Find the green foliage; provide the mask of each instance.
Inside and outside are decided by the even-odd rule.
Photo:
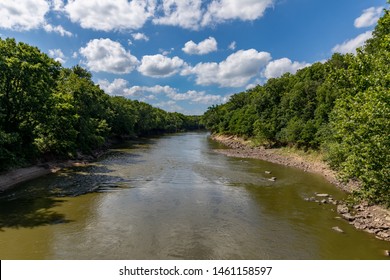
[[[13,146],[8,151],[12,153],[7,161],[11,165],[17,162],[13,158],[23,159],[31,159],[35,157],[38,152],[33,143],[35,136],[35,127],[44,122],[50,111],[47,101],[50,97],[52,89],[56,87],[56,81],[59,73],[60,65],[55,61],[35,48],[23,43],[17,43],[12,39],[0,40],[0,129],[7,135],[13,135],[11,142],[8,137],[4,144]]]
[[[376,203],[387,203],[390,207],[390,139],[389,135],[390,127],[390,89],[376,88],[378,89],[371,89],[353,96],[343,99],[339,99],[332,114],[332,119],[334,138],[329,153],[333,164],[340,172],[345,179],[358,179],[362,182],[363,187],[358,194],[362,197]]]
[[[264,85],[235,95],[225,104],[211,107],[202,117],[202,122],[213,132],[238,135],[244,137],[251,137],[266,146],[294,146],[305,149],[322,149],[330,165],[338,171],[345,180],[354,179],[360,181],[362,187],[357,194],[360,198],[376,203],[390,205],[390,90],[390,12],[385,10],[383,17],[379,20],[371,39],[355,54],[335,54],[325,63],[317,63],[300,70],[294,75],[288,74],[276,79],[270,79]]]

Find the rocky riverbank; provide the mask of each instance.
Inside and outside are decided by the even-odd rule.
[[[301,169],[305,171],[322,175],[331,183],[349,193],[359,188],[359,184],[353,181],[346,183],[341,182],[337,177],[337,173],[329,168],[327,164],[320,160],[311,160],[297,154],[291,153],[287,154],[279,149],[267,149],[263,147],[253,147],[250,142],[238,137],[221,135],[211,135],[212,139],[227,146],[230,149],[217,149],[216,152],[230,156],[244,158],[252,158],[259,159],[282,165],[289,166]],[[336,201],[330,201],[337,206],[337,210],[340,216],[359,229],[375,235],[379,239],[390,241],[390,211],[379,206],[362,203],[349,207],[344,202]],[[329,203],[327,200],[325,203]]]

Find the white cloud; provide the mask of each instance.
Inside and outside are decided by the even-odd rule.
[[[157,78],[168,77],[173,75],[180,71],[180,69],[186,64],[183,60],[176,56],[172,58],[159,54],[154,55],[147,55],[142,58],[141,64],[138,68],[138,71],[144,75]]]
[[[107,93],[111,95],[117,95],[121,96],[137,98],[141,98],[152,95],[154,96],[162,94],[168,95],[173,93],[177,91],[169,86],[156,85],[152,87],[142,86],[135,86],[129,87],[128,82],[129,81],[119,78],[110,83],[107,79],[99,80],[98,83],[103,90]]]
[[[64,7],[64,1],[62,0],[50,0],[51,4],[51,8],[55,11],[63,11]]]
[[[175,101],[170,100],[168,101],[163,101],[152,105],[158,108],[162,109],[168,112],[184,112],[184,108],[180,107],[182,106],[177,105]]]
[[[236,19],[241,20],[255,20],[263,16],[265,10],[273,4],[275,0],[213,0],[208,6],[207,12],[205,14],[202,21],[202,26],[223,22]]]
[[[203,41],[198,44],[194,43],[192,40],[187,42],[183,48],[182,49],[185,53],[193,55],[193,54],[200,55],[206,54],[217,50],[217,42],[214,37],[209,37]]]
[[[136,98],[140,100],[152,100],[157,99],[157,96],[163,95],[169,98],[172,102],[181,101],[188,101],[192,103],[205,104],[209,104],[222,103],[226,101],[226,98],[219,95],[206,94],[204,91],[198,91],[192,90],[182,93],[179,92],[178,89],[167,86],[156,85],[152,87],[144,86],[136,86],[128,87],[128,81],[122,79],[116,79],[111,83],[107,80],[99,80],[98,83],[103,90],[107,93],[111,95],[115,95],[127,97]]]
[[[46,21],[45,16],[51,10],[58,11],[61,9],[63,2],[58,0],[52,0],[48,1],[42,0],[2,0],[0,3],[0,28],[3,28],[18,31],[26,31],[34,29],[42,28],[49,33],[57,33],[63,36],[72,36],[72,33],[66,30],[60,25],[54,26]]]
[[[282,58],[282,59],[275,60],[270,62],[266,67],[264,71],[264,75],[267,79],[279,77],[288,72],[292,74],[295,74],[298,70],[308,66],[310,66],[310,64],[304,62],[300,62],[294,61],[293,63],[290,59],[286,58]]]
[[[122,79],[115,79],[111,84],[108,80],[104,79],[105,80],[98,80],[98,83],[101,89],[102,89],[108,94],[113,95],[126,96],[126,90],[128,86],[128,82],[126,80]]]
[[[356,49],[364,45],[365,41],[371,38],[372,38],[372,31],[368,31],[362,34],[361,34],[354,38],[350,40],[345,41],[344,43],[336,45],[332,50],[334,52],[343,53],[341,54],[352,53],[356,53]]]
[[[158,24],[164,25],[179,26],[188,29],[198,29],[202,16],[201,4],[202,0],[162,0],[162,5],[159,5],[158,12],[162,13],[162,17],[157,17],[153,19],[153,23]]]
[[[165,50],[161,48],[160,47],[159,51],[162,55],[166,56],[170,54],[174,51],[174,48],[170,48],[170,50]]]
[[[118,0],[114,1],[108,0],[69,0],[64,9],[69,16],[72,22],[77,22],[84,28],[106,31],[137,29],[141,28],[150,17],[152,17],[155,9],[155,0],[134,0],[130,1],[126,0]]]
[[[61,49],[53,49],[49,50],[49,53],[48,53],[50,57],[51,57],[62,64],[66,62],[66,58]]]
[[[45,14],[49,11],[50,7],[47,1],[43,0],[2,0],[0,3],[0,28],[2,28],[20,31],[35,29],[39,28],[44,25],[45,21]]]
[[[230,55],[223,61],[219,63],[212,62],[206,63],[200,63],[193,67],[188,67],[182,71],[181,75],[196,75],[196,83],[200,85],[208,85],[217,84],[223,87],[239,87],[244,86],[248,83],[250,79],[254,77],[260,73],[260,69],[266,65],[271,59],[271,55],[266,52],[259,52],[254,49],[250,49],[248,50],[240,50]]]
[[[128,51],[126,51],[122,45],[109,39],[95,39],[90,41],[89,41],[86,47],[80,49],[80,54],[86,58],[85,64],[91,71],[100,72],[100,71],[118,74],[122,74],[129,73],[134,70],[139,63],[138,59],[134,56]]]
[[[134,40],[140,40],[149,41],[149,36],[148,38],[145,34],[141,33],[134,33],[132,34],[131,34]]]
[[[228,49],[233,50],[237,49],[236,48],[236,41],[234,41],[230,43],[228,47]]]
[[[383,10],[383,7],[370,7],[372,8],[365,9],[360,17],[356,18],[354,22],[354,26],[357,28],[369,27],[370,26],[374,25],[379,19]]]
[[[209,104],[222,103],[224,98],[219,95],[206,94],[204,91],[198,92],[200,91],[191,90],[184,93],[179,93],[175,90],[176,91],[167,94],[168,97],[176,101],[179,101],[188,100],[192,103],[205,104]]]
[[[70,32],[64,29],[61,25],[57,26],[54,26],[50,24],[45,24],[43,27],[45,31],[50,33],[52,32],[60,34],[62,36],[66,36],[71,37],[73,34]]]

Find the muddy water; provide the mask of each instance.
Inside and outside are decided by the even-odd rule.
[[[345,196],[321,177],[298,170],[257,160],[232,158],[213,152],[213,148],[220,148],[219,144],[209,140],[206,133],[185,133],[130,143],[111,151],[107,156],[91,166],[74,168],[30,182],[0,196],[0,259],[383,259],[383,249],[388,249],[389,244],[357,230],[344,221],[337,218],[334,206],[306,202],[303,198],[313,196],[314,192],[329,193],[338,200]],[[336,226],[341,227],[343,234],[331,229]],[[268,181],[271,176],[277,177],[276,182]],[[266,170],[273,174],[266,174]]]

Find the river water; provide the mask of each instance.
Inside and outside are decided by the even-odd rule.
[[[72,168],[26,183],[0,196],[0,259],[381,259],[385,257],[382,251],[388,247],[388,242],[381,241],[366,233],[356,230],[346,222],[337,218],[334,205],[321,205],[303,200],[316,192],[330,194],[337,199],[342,199],[345,195],[318,175],[309,174],[297,169],[277,165],[259,160],[226,157],[212,150],[222,146],[209,139],[207,133],[199,132],[170,135],[127,143],[115,149],[99,161],[88,166]],[[343,234],[331,229],[336,226],[341,227]],[[277,177],[276,182],[268,181],[271,176]],[[266,169],[273,174],[265,174]]]

